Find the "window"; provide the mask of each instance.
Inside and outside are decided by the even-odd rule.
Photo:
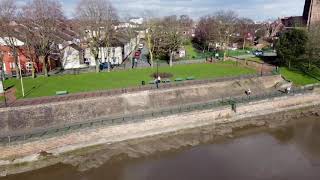
[[[14,69],[16,67],[15,63],[11,62],[10,65],[10,69]]]

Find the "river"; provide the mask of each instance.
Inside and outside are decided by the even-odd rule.
[[[129,158],[120,158],[112,160],[99,167],[82,172],[78,171],[76,167],[60,164],[31,172],[0,178],[0,180],[216,180],[229,180],[233,179],[240,180],[267,180],[276,179],[283,180],[287,179],[294,180],[320,180],[320,118],[296,122],[285,127],[274,129],[253,129],[241,130],[235,134],[234,138],[227,138],[193,147],[184,148],[174,151],[156,154],[142,158],[131,159]]]

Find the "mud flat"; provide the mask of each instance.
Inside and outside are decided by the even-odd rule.
[[[249,127],[264,127],[273,128],[285,125],[291,121],[302,119],[305,117],[320,115],[320,92],[314,91],[313,93],[270,99],[240,105],[237,109],[237,113],[233,112],[230,107],[224,107],[219,109],[200,111],[195,111],[183,114],[167,116],[159,118],[149,119],[144,122],[132,124],[127,124],[110,127],[103,127],[95,129],[90,129],[47,139],[39,140],[23,144],[17,144],[0,148],[0,175],[3,176],[30,171],[41,168],[60,163],[69,164],[76,166],[82,171],[97,167],[114,158],[119,156],[132,157],[138,157],[150,155],[159,152],[168,151],[188,146],[193,146],[224,137],[232,137],[235,131],[238,129]]]

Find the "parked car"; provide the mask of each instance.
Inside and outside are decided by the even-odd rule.
[[[264,54],[265,53],[261,50],[256,50],[252,52],[254,54],[252,55],[259,56],[263,56]]]
[[[108,69],[109,63],[107,62],[103,62],[105,63],[101,63],[100,66],[100,70]],[[114,65],[110,64],[110,69],[113,69],[114,67]]]

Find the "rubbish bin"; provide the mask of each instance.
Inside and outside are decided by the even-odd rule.
[[[145,85],[145,81],[143,81],[141,83],[143,87]]]

